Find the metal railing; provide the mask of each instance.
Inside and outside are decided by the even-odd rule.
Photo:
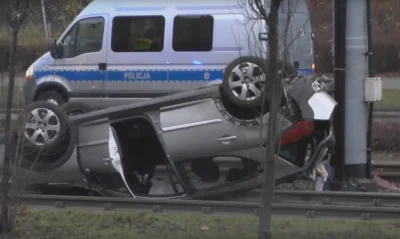
[[[366,193],[332,192],[307,192],[277,191],[273,205],[273,214],[283,216],[297,216],[309,218],[348,218],[366,220],[399,219],[400,215],[400,195],[396,194]],[[55,209],[109,211],[145,211],[159,213],[192,213],[208,215],[239,215],[258,216],[259,202],[237,201],[202,201],[171,199],[139,199],[92,197],[37,195],[21,195],[14,200],[21,205],[37,209]]]

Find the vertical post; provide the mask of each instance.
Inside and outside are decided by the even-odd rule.
[[[43,16],[43,20],[45,35],[46,39],[49,39],[48,28],[46,17],[46,13],[45,8],[44,0],[41,0],[42,12]]]
[[[367,19],[366,14],[366,0],[356,1],[352,0],[347,2],[347,17],[350,21],[347,21],[346,38],[346,69],[345,92],[345,136],[346,140],[345,147],[345,164],[344,171],[346,176],[350,178],[357,178],[362,179],[367,178],[367,146],[366,148],[368,108],[367,104],[364,100],[364,80],[368,75],[368,58],[365,56],[368,51],[368,44],[366,23]]]
[[[48,33],[48,37],[49,39],[52,38],[51,24],[49,21],[47,24]]]
[[[373,102],[370,102],[368,108],[368,125],[367,146],[367,174],[368,178],[371,178],[372,171],[371,173],[372,148],[371,143],[372,145],[372,130],[373,108]],[[370,0],[366,0],[367,17],[367,21],[368,43],[368,73],[369,77],[374,77],[374,75],[372,71],[372,39],[371,18],[371,2]]]
[[[332,187],[333,190],[340,189],[344,179],[345,148],[345,92],[346,88],[345,79],[345,73],[346,59],[345,55],[346,51],[346,43],[345,39],[346,29],[346,0],[334,0],[334,12],[333,16],[334,28],[334,39],[333,43],[334,57],[334,97],[338,104],[337,108],[334,114],[334,128],[336,140],[336,155],[334,165],[335,170],[334,175],[335,178]]]
[[[5,49],[4,55],[4,59],[5,71],[8,71],[9,65],[9,59],[10,55],[8,49]]]

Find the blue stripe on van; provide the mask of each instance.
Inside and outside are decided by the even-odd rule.
[[[169,81],[210,81],[218,79],[222,79],[223,75],[223,70],[153,70],[122,71],[108,70],[107,73],[107,81]],[[38,79],[44,76],[53,75],[53,74],[61,77],[70,81],[89,81],[102,80],[106,79],[106,74],[100,71],[75,71],[58,70],[54,71],[43,71],[35,72],[35,79]]]
[[[217,71],[173,71],[164,70],[162,71],[149,71],[108,71],[107,80],[111,81],[132,80],[158,81],[163,81],[167,80],[176,81],[195,81],[214,80],[219,78],[222,79],[223,75],[223,70]]]
[[[109,70],[106,74],[100,71],[94,70],[96,71],[87,70],[89,71],[73,71],[57,70],[55,71],[41,71],[35,72],[35,79],[38,79],[44,76],[55,75],[71,81],[92,81],[105,80],[107,75],[107,80],[110,81],[210,81],[224,78],[223,77],[223,70],[158,70],[128,71],[121,71]],[[301,76],[314,74],[314,70],[307,68],[298,69],[298,74]]]
[[[297,70],[298,76],[302,76],[313,75],[315,74],[315,71],[311,68],[301,68]]]
[[[221,71],[170,71],[169,74],[169,79],[174,80],[183,81],[187,81],[188,79],[194,81],[198,81],[207,80],[207,78],[211,80],[222,79],[223,77],[223,70],[219,70]],[[205,74],[208,74],[208,77],[205,77]]]
[[[64,78],[68,80],[80,80],[85,79],[83,80],[93,81],[101,79],[104,79],[105,75],[106,74],[100,71],[37,71],[39,72],[35,72],[35,79],[38,79],[44,76],[50,76],[54,74],[55,75]]]
[[[107,74],[107,80],[110,81],[131,81],[138,80],[157,81],[161,81],[168,80],[168,71],[153,71],[149,70],[151,71],[108,71]]]

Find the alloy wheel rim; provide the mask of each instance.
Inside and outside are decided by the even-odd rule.
[[[265,74],[259,66],[253,63],[247,62],[238,65],[234,67],[230,75],[229,80],[229,87],[232,92],[235,96],[241,100],[247,101],[251,101],[256,99],[262,95],[265,78]]]
[[[60,132],[60,121],[57,115],[52,111],[48,109],[44,108],[38,108],[31,111],[28,116],[28,120],[25,122],[24,129],[24,133],[29,142],[39,146],[42,146],[55,140],[58,136]]]

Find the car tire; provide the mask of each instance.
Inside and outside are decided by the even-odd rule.
[[[38,94],[37,101],[47,101],[59,106],[60,106],[67,102],[66,101],[64,97],[58,92],[55,90],[48,90]]]
[[[268,61],[261,58],[250,56],[246,56],[235,59],[225,68],[222,84],[224,92],[228,99],[237,106],[243,108],[255,108],[262,105],[263,95],[263,85],[264,85],[267,73],[267,65]],[[295,73],[296,71],[293,67],[286,63],[285,68],[285,72],[289,74]],[[279,69],[283,69],[281,60],[279,63]],[[244,90],[246,90],[245,95],[241,96]],[[268,100],[265,100],[264,104],[268,104]],[[245,99],[240,97],[248,97]]]
[[[61,106],[61,110],[63,110],[68,116],[72,116],[74,115],[87,113],[95,110],[95,108],[86,103],[82,102],[69,102],[67,103],[66,103]]]
[[[45,101],[37,101],[30,104],[24,109],[17,122],[14,132],[14,138],[19,146],[24,152],[28,152],[29,155],[36,154],[51,155],[60,153],[58,151],[62,143],[65,143],[65,139],[69,137],[69,123],[68,116],[55,104]],[[38,140],[39,136],[44,139],[40,143]],[[45,137],[51,137],[46,143]]]

